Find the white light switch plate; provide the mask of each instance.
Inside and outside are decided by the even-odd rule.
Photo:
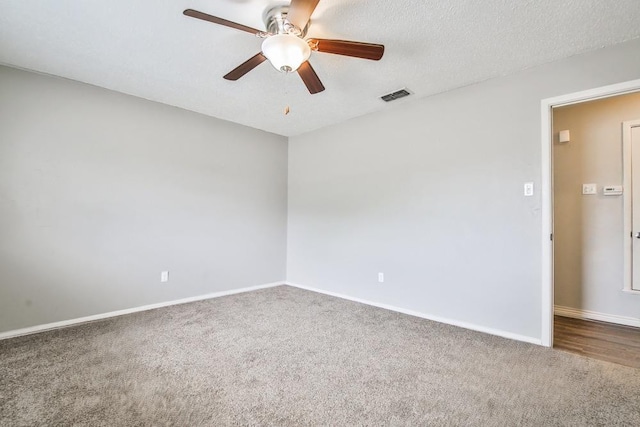
[[[597,194],[597,184],[593,183],[588,183],[590,184],[583,184],[582,194],[585,195],[593,195]]]

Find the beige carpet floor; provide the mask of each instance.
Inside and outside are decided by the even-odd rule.
[[[286,286],[149,311],[0,342],[0,426],[44,425],[140,426],[255,425],[290,426],[318,425],[592,426],[640,426],[640,370],[453,327]]]

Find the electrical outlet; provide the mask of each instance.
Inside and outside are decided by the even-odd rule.
[[[528,196],[533,196],[534,192],[534,183],[532,182],[526,182],[524,185],[524,196],[530,197]]]
[[[169,281],[169,271],[162,271],[161,274],[160,281],[164,283]]]
[[[383,283],[384,281],[384,273],[380,272],[378,274],[378,281],[379,283]]]

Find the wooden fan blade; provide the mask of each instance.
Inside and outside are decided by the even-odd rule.
[[[259,53],[254,56],[237,67],[226,75],[225,74],[224,79],[233,81],[237,80],[253,69],[259,65],[267,59],[262,53]]]
[[[312,50],[325,53],[335,54],[373,60],[380,60],[384,53],[384,47],[383,45],[351,41],[320,39],[309,39],[308,42]]]
[[[303,81],[311,94],[315,94],[321,92],[325,90],[325,88],[309,62],[305,61],[298,69],[297,71]]]
[[[288,21],[297,27],[302,30],[307,24],[312,14],[320,0],[292,0],[287,14]]]
[[[183,13],[184,15],[214,23],[250,33],[255,35],[261,32],[256,29],[221,18],[191,9],[186,9]]]

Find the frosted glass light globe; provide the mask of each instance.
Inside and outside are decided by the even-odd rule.
[[[262,44],[262,52],[276,69],[286,73],[295,71],[310,57],[311,50],[307,43],[302,39],[296,36],[288,34],[280,34],[267,37]]]

